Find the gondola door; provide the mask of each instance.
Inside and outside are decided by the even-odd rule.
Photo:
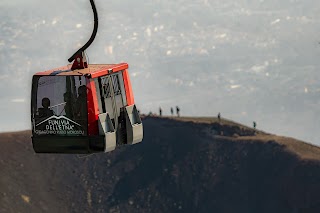
[[[99,78],[99,84],[101,99],[101,109],[103,113],[108,113],[116,131],[117,131],[117,140],[119,143],[123,143],[127,140],[124,137],[125,125],[122,111],[124,106],[126,106],[126,99],[123,79],[122,76],[122,72],[119,72],[105,76]]]

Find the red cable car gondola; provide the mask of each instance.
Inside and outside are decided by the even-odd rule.
[[[106,152],[114,150],[117,146],[125,144],[134,144],[142,141],[143,135],[143,128],[141,119],[134,103],[134,98],[130,82],[127,63],[113,64],[88,65],[83,51],[91,44],[95,37],[98,25],[98,19],[96,9],[93,0],[90,0],[93,9],[95,22],[93,32],[89,41],[72,56],[69,60],[72,64],[59,68],[34,74],[32,82],[31,114],[32,126],[32,141],[35,152],[40,153],[87,153]]]

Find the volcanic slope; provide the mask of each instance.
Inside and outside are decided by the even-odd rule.
[[[290,212],[316,213],[320,212],[320,148],[291,138],[277,136],[252,129],[231,121],[223,120],[219,122],[216,118],[163,118],[146,116],[143,120],[144,128],[144,141],[134,146],[126,146],[110,153],[87,156],[52,154],[35,154],[30,140],[30,131],[7,133],[0,133],[0,212],[225,212],[238,212],[242,213],[259,212]]]

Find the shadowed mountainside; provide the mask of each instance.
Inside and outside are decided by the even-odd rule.
[[[320,188],[320,148],[294,139],[276,136],[252,129],[230,121],[224,120],[220,122],[213,118],[170,118],[144,117],[144,139],[142,143],[134,146],[128,146],[107,154],[97,154],[86,157],[77,155],[34,154],[30,138],[30,131],[0,134],[0,212],[244,212],[320,212],[320,202],[318,195]]]

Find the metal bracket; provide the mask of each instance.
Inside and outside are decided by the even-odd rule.
[[[86,58],[84,52],[79,52],[79,53],[75,55],[75,58],[71,68],[71,70],[82,69],[88,68],[88,66]]]

